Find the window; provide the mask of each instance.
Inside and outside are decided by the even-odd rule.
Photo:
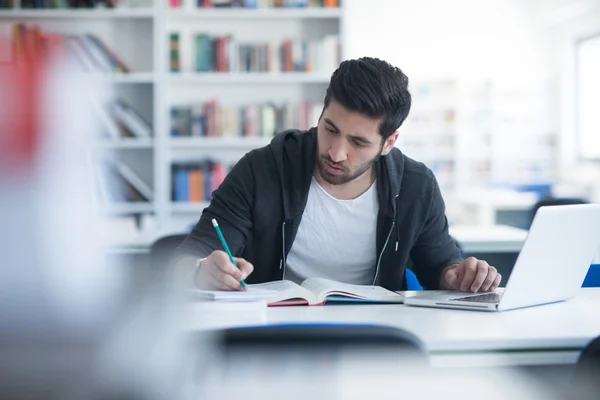
[[[600,159],[600,34],[598,35],[578,42],[576,48],[576,77],[577,81],[576,86],[576,121],[577,143],[579,157],[583,159]]]

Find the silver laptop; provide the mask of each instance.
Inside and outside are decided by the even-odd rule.
[[[585,204],[583,205],[566,205],[541,207],[537,212],[522,249],[519,254],[509,279],[503,289],[485,293],[470,293],[449,291],[421,292],[404,300],[406,305],[488,311],[501,311],[563,301],[574,297],[579,291],[600,242],[600,204]]]

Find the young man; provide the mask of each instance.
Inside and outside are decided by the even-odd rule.
[[[449,289],[475,292],[493,290],[499,285],[501,278],[494,267],[474,258],[462,260],[455,240],[449,235],[444,202],[433,173],[423,164],[409,158],[394,146],[399,134],[398,129],[409,114],[411,103],[407,77],[401,70],[379,59],[362,58],[343,62],[333,74],[325,98],[325,105],[317,127],[306,131],[290,130],[278,134],[268,146],[251,151],[241,159],[214,193],[212,201],[191,233],[177,250],[178,265],[191,268],[196,284],[202,287],[223,290],[241,290],[240,282],[243,278],[249,283],[288,279],[298,283],[313,275],[353,284],[379,285],[392,290],[405,289],[405,267],[410,264],[423,286],[428,289]],[[237,267],[230,263],[211,222],[213,218],[217,220],[236,261]]]

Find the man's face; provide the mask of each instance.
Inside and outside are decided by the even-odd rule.
[[[343,185],[361,176],[370,169],[380,156],[388,154],[395,142],[398,134],[396,133],[383,142],[379,131],[380,119],[373,119],[358,113],[350,111],[332,99],[319,121],[318,128],[317,168],[320,175],[327,183],[334,185]]]

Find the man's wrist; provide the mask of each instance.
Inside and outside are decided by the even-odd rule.
[[[184,282],[188,282],[193,286],[197,286],[197,277],[203,261],[206,260],[206,257],[199,258],[191,256],[186,256],[178,260],[175,264],[175,272],[180,278]]]
[[[204,257],[200,258],[196,258],[195,263],[195,265],[191,274],[192,279],[194,279],[197,275],[200,270],[201,266],[202,268],[202,264],[207,258],[208,257]]]
[[[453,289],[448,283],[446,279],[446,276],[447,272],[459,266],[461,264],[451,264],[443,269],[439,280],[439,288],[442,290],[453,290]]]

